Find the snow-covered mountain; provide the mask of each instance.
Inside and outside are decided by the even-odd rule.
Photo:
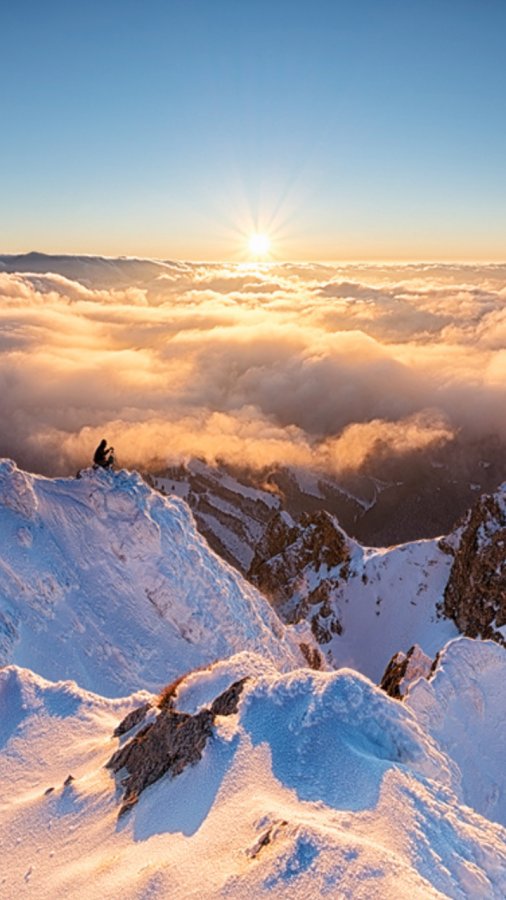
[[[481,500],[484,518],[473,544],[467,537],[474,514],[446,541],[421,541],[386,550],[363,548],[345,535],[332,515],[320,511],[296,523],[271,500],[274,517],[261,539],[251,572],[265,588],[268,579],[272,608],[262,594],[211,550],[197,530],[186,500],[151,489],[136,473],[83,470],[80,478],[51,480],[26,474],[6,459],[0,465],[0,622],[2,663],[0,671],[0,846],[0,897],[10,900],[23,890],[39,900],[170,898],[174,900],[265,897],[310,900],[322,897],[498,898],[506,896],[506,790],[503,771],[506,649],[497,642],[456,638],[457,624],[442,611],[462,551],[474,546],[473,583],[478,597],[480,553],[498,579],[483,597],[500,596],[502,491],[492,504]],[[418,642],[402,672],[401,702],[375,685],[390,654]],[[304,657],[321,664],[316,647],[336,667],[349,661],[362,670],[317,671],[304,666]]]
[[[378,682],[391,656],[399,650],[406,650],[417,642],[431,658],[445,642],[459,633],[454,622],[442,615],[440,609],[451,568],[451,557],[440,549],[437,540],[415,542],[388,549],[365,548],[348,538],[332,515],[322,512],[311,516],[304,516],[297,524],[284,512],[272,520],[250,568],[249,577],[271,600],[283,619],[288,622],[308,621],[322,652],[332,666],[352,666]]]
[[[51,480],[22,473],[10,460],[0,463],[0,664],[11,662],[31,668],[49,679],[74,678],[81,686],[114,697],[142,687],[154,690],[176,675],[241,650],[257,651],[286,668],[303,661],[297,644],[261,595],[215,554],[196,530],[187,504],[176,497],[166,498],[150,489],[136,473],[85,470],[80,478]]]
[[[384,546],[431,538],[450,531],[484,491],[493,492],[504,476],[504,453],[491,441],[472,446],[466,445],[465,463],[455,469],[444,448],[425,455],[415,466],[407,465],[396,470],[361,472],[338,477],[301,468],[276,466],[261,470],[233,467],[224,463],[211,465],[200,459],[191,459],[187,463],[162,469],[147,476],[160,490],[184,497],[191,507],[199,529],[219,555],[246,574],[257,545],[274,509],[287,511],[293,518],[325,510],[335,516],[344,530],[360,543],[369,546]]]
[[[247,653],[190,676],[177,687],[172,705],[160,709],[155,698],[143,693],[121,700],[104,699],[68,683],[54,684],[15,666],[0,671],[2,797],[0,829],[4,863],[0,875],[0,896],[10,899],[23,890],[38,898],[205,898],[291,898],[347,897],[480,898],[503,898],[506,893],[506,828],[483,814],[491,787],[504,798],[502,761],[489,753],[486,778],[472,783],[472,765],[506,711],[501,686],[506,674],[506,654],[502,648],[460,640],[449,645],[431,683],[424,682],[412,690],[408,705],[393,700],[358,673],[347,670],[331,673],[300,670],[282,675],[266,660]],[[470,702],[454,700],[454,686],[464,697],[481,679],[491,694],[476,723],[476,693]],[[124,792],[134,782],[140,790],[118,820]],[[130,728],[120,720],[140,705],[144,720]],[[216,705],[239,676],[246,678],[239,693]],[[472,722],[476,745],[458,740]],[[150,732],[165,736],[165,743],[150,740]],[[115,758],[123,765],[115,777]]]
[[[324,510],[335,516],[347,533],[360,543],[370,546],[385,546],[432,538],[451,531],[483,492],[493,493],[505,476],[503,445],[493,437],[461,445],[457,436],[450,446],[439,447],[390,464],[375,458],[360,471],[336,476],[330,473],[292,466],[271,466],[265,469],[240,468],[223,462],[211,464],[200,459],[191,459],[184,464],[152,472],[153,484],[186,498],[192,507],[200,530],[218,553],[242,571],[246,571],[245,561],[253,556],[259,528],[265,521],[264,505],[270,508],[276,499],[278,509],[287,511],[294,518]],[[257,510],[250,501],[259,501]]]

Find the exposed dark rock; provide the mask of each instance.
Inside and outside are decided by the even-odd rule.
[[[330,642],[334,636],[342,634],[343,628],[337,616],[333,615],[329,617],[322,616],[321,614],[316,614],[311,619],[311,630],[315,638],[319,644],[326,644]]]
[[[388,664],[380,683],[380,687],[393,698],[401,700],[406,694],[410,684],[419,677],[429,678],[433,671],[434,664],[431,660],[417,645],[413,645],[406,653],[399,652],[394,655]]]
[[[316,648],[302,641],[299,645],[300,649],[304,656],[307,662],[309,667],[316,670],[320,670],[324,668],[324,661],[320,651]]]
[[[257,547],[248,577],[268,598],[281,617],[289,624],[308,618],[311,612],[312,631],[318,643],[327,643],[334,634],[340,634],[343,629],[332,607],[332,594],[349,576],[350,549],[346,536],[333,516],[322,509],[310,515],[304,513],[297,524],[285,513],[279,513],[272,519],[262,540]],[[318,582],[316,587],[310,588],[316,577]]]
[[[247,851],[247,855],[252,859],[255,859],[263,849],[271,843],[278,835],[281,829],[285,828],[288,824],[287,820],[280,820],[275,822],[266,830],[262,833],[252,848]]]
[[[331,569],[341,565],[341,578],[346,579],[348,575],[347,568],[350,560],[350,556],[345,534],[338,524],[336,519],[324,510],[321,510],[312,514],[303,514],[300,519],[300,526],[304,532],[302,538],[303,559],[306,565],[310,564],[317,572],[324,565]]]
[[[142,721],[146,716],[151,706],[148,702],[136,708],[126,715],[116,728],[112,734],[116,737],[125,734]]]
[[[411,647],[407,654],[400,652],[395,653],[389,662],[386,668],[379,685],[387,694],[396,699],[401,699],[400,684],[405,676],[409,661],[410,656],[415,648]]]
[[[441,548],[455,557],[444,595],[443,612],[445,616],[452,618],[461,633],[474,638],[492,639],[506,646],[506,641],[498,629],[506,624],[506,494],[503,488],[494,495],[483,495],[468,514],[455,535],[441,541]]]
[[[116,773],[125,767],[128,774],[122,781],[125,791],[120,816],[135,803],[142,791],[169,771],[174,776],[180,773],[188,765],[195,763],[201,758],[203,750],[210,735],[213,718],[211,710],[204,710],[193,716],[168,709],[160,712],[155,722],[147,726],[127,744],[113,755],[106,765]]]
[[[271,519],[260,542],[256,547],[255,554],[248,573],[249,580],[268,596],[275,606],[282,604],[290,596],[286,585],[293,580],[297,573],[296,561],[288,551],[295,543],[300,534],[300,530],[285,513],[277,513]]]
[[[437,652],[432,664],[430,672],[428,678],[430,679],[435,673],[437,669],[441,656],[441,650]]]
[[[247,677],[235,682],[225,691],[214,700],[210,708],[213,719],[217,716],[226,716],[231,715],[237,712],[240,695],[248,678]]]
[[[201,757],[208,739],[212,733],[212,727],[215,717],[236,713],[240,696],[247,678],[243,678],[233,684],[215,699],[210,708],[206,708],[193,715],[176,711],[170,704],[161,707],[156,719],[143,727],[122,747],[117,750],[105,765],[115,773],[125,768],[127,774],[120,783],[125,788],[119,815],[123,815],[136,803],[142,791],[167,773],[175,777],[189,765],[195,764]],[[169,692],[171,699],[174,692]]]
[[[73,775],[71,774],[69,774],[65,780],[64,783],[64,787],[66,787],[70,785],[75,779]]]

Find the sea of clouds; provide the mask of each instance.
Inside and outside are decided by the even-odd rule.
[[[194,455],[258,467],[280,463],[311,467],[334,473],[359,469],[379,447],[393,456],[443,444],[465,434],[470,440],[495,434],[506,440],[506,265],[413,265],[212,264],[32,255],[0,258],[0,369],[2,425],[0,455],[13,457],[24,467],[48,474],[65,474],[85,465],[102,436],[115,446],[120,464],[143,467],[186,459]]]

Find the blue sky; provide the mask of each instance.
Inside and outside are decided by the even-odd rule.
[[[250,231],[269,231],[278,259],[504,259],[506,224],[506,65],[503,46],[506,29],[506,4],[497,0],[395,0],[287,2],[283,0],[159,0],[73,3],[17,1],[2,8],[0,71],[2,138],[0,145],[0,250],[131,254],[210,259],[241,259]]]

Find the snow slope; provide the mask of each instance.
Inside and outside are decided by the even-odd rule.
[[[501,691],[506,675],[506,649],[495,644],[459,639],[445,647],[430,681],[421,678],[410,686],[405,703],[392,699],[351,668],[330,672],[304,670],[294,634],[283,626],[263,596],[212,552],[197,530],[185,501],[155,493],[136,473],[85,470],[80,478],[49,480],[24,474],[11,461],[0,462],[0,661],[17,663],[0,669],[0,847],[0,899],[9,900],[24,891],[37,900],[100,900],[290,898],[437,898],[498,900],[506,895],[506,811],[502,752],[506,715]],[[345,652],[373,671],[391,643],[397,651],[407,644],[414,630],[425,649],[439,649],[453,623],[432,620],[447,574],[448,558],[430,541],[387,550],[365,550],[351,542],[346,579],[336,566],[334,612],[340,616],[349,642],[328,646],[336,663]],[[149,729],[167,720],[189,724],[190,745],[198,716],[209,724],[205,739],[182,774],[150,778]],[[114,776],[105,764],[132,740],[145,778],[130,810],[118,819],[129,762]],[[207,712],[228,687],[242,683],[237,707]],[[146,718],[118,738],[113,732],[128,713],[147,704]],[[152,692],[192,669],[163,696],[176,706],[159,708]],[[158,742],[156,752],[170,756],[174,749]]]
[[[0,839],[4,862],[0,876],[0,896],[8,900],[26,890],[36,900],[166,898],[173,900],[264,897],[310,900],[322,897],[365,898],[503,898],[506,893],[506,831],[462,803],[460,771],[450,753],[424,731],[415,710],[389,698],[365,678],[350,670],[328,673],[301,670],[282,675],[260,657],[244,654],[209,670],[194,674],[179,689],[177,705],[195,710],[241,674],[249,675],[236,715],[220,717],[198,763],[175,778],[165,776],[145,790],[133,810],[118,820],[119,793],[104,762],[125,738],[112,739],[112,732],[124,714],[147,698],[144,693],[128,699],[104,699],[66,683],[54,684],[14,666],[0,672],[2,795],[0,799]]]
[[[413,684],[408,692],[406,702],[423,727],[458,764],[462,781],[462,794],[465,802],[487,817],[506,825],[506,782],[504,774],[504,744],[506,728],[506,695],[504,689],[506,669],[506,649],[492,641],[476,641],[466,638],[451,642],[440,655],[434,675],[429,681],[421,679]]]
[[[196,530],[188,505],[176,497],[165,498],[149,488],[137,473],[84,470],[80,479],[47,479],[22,473],[11,461],[0,462],[0,665],[10,661],[29,668],[50,679],[74,679],[84,688],[109,696],[120,696],[142,687],[155,691],[174,676],[242,650],[255,650],[284,668],[292,668],[302,661],[297,645],[263,597],[236,572],[216,556]]]
[[[271,600],[283,619],[288,622],[308,621],[331,666],[351,665],[378,682],[391,656],[416,644],[432,659],[446,642],[459,634],[493,640],[505,645],[506,619],[506,482],[490,495],[481,495],[457,528],[449,535],[439,539],[422,540],[386,548],[363,547],[347,536],[335,518],[326,511],[304,516],[297,523],[284,511],[272,519],[259,545],[248,576]]]
[[[342,635],[336,635],[324,649],[334,665],[348,665],[362,671],[375,681],[379,681],[391,656],[399,650],[406,650],[416,643],[432,658],[447,641],[459,634],[453,622],[440,616],[437,608],[442,601],[451,566],[451,559],[441,551],[436,540],[423,540],[385,549],[364,548],[354,544],[348,580],[341,582],[332,595],[333,607],[342,627]]]

